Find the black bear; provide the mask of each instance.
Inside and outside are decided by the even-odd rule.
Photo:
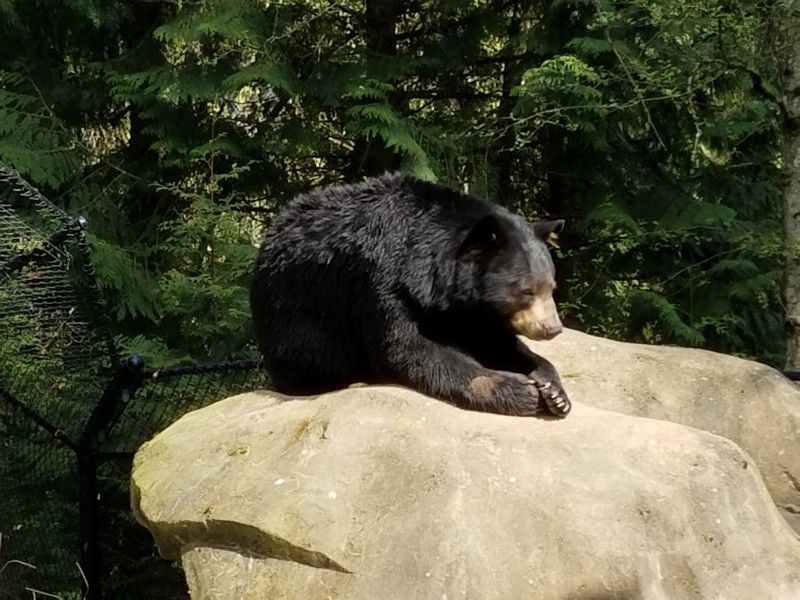
[[[439,185],[394,172],[356,184],[330,187],[297,196],[276,218],[262,240],[253,275],[250,300],[257,342],[276,390],[290,395],[313,395],[359,383],[403,385],[464,408],[510,415],[533,415],[546,407],[553,415],[564,416],[572,409],[554,365],[529,350],[515,334],[537,340],[550,339],[563,330],[553,297],[555,271],[545,240],[563,229],[563,220],[531,223],[502,207]]]

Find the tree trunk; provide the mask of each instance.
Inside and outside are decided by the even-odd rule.
[[[787,59],[784,72],[783,97],[785,109],[783,159],[785,174],[784,202],[785,206],[784,225],[786,258],[784,295],[785,295],[787,336],[786,367],[793,368],[800,366],[800,25],[797,20],[797,13],[792,7],[793,2],[788,2],[789,19],[785,20],[787,24]]]
[[[498,129],[501,133],[495,143],[493,159],[497,185],[496,200],[509,207],[512,203],[515,155],[516,131],[511,117],[515,101],[511,94],[513,88],[520,84],[525,70],[525,65],[520,58],[527,52],[525,37],[530,25],[529,13],[531,9],[525,2],[514,6],[507,31],[510,43],[505,51],[509,56],[502,69],[501,99],[497,112]]]
[[[364,19],[367,61],[374,56],[397,56],[396,28],[399,11],[399,0],[365,0],[365,8]],[[368,140],[362,137],[356,141],[348,179],[352,181],[364,176],[373,176],[397,169],[400,164],[399,158],[387,147],[384,140],[376,137]],[[395,95],[390,95],[389,101],[397,109],[398,101]]]

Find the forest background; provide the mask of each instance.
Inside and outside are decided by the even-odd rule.
[[[797,271],[791,202],[800,192],[799,175],[788,168],[798,156],[797,3],[777,0],[338,0],[199,0],[0,0],[0,157],[72,215],[86,216],[99,280],[113,315],[113,332],[121,348],[143,354],[150,364],[232,356],[251,345],[247,288],[258,236],[276,210],[296,193],[397,168],[493,199],[530,217],[562,217],[569,223],[556,252],[561,306],[567,325],[615,339],[704,347],[782,366],[795,364],[792,272]]]

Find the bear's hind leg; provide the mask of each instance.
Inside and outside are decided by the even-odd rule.
[[[270,352],[265,352],[265,365],[273,383],[275,390],[286,395],[303,396],[315,395],[346,388],[353,383],[366,380],[366,375],[359,370],[354,369],[354,365],[363,365],[364,361],[358,361],[353,355],[352,350],[341,345],[324,351],[324,345],[305,343],[301,345],[279,345]]]

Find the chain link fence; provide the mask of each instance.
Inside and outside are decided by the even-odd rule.
[[[130,510],[129,480],[133,454],[139,445],[188,411],[241,392],[268,387],[268,380],[255,359],[204,365],[188,365],[157,369],[144,365],[137,355],[121,358],[111,339],[109,318],[101,300],[85,235],[86,221],[62,213],[15,172],[0,163],[0,598],[128,599],[188,597],[181,569],[159,557],[149,532],[135,522]]]

